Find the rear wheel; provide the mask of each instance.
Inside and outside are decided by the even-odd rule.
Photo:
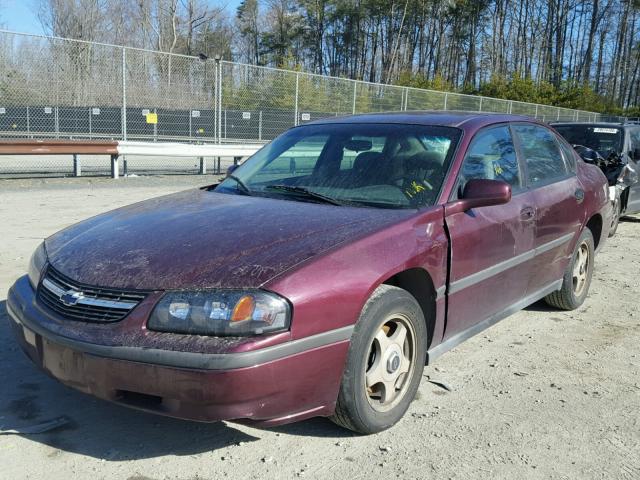
[[[617,199],[614,203],[613,208],[613,213],[609,233],[609,237],[613,237],[616,232],[618,227],[621,214],[621,199]]]
[[[552,293],[545,297],[545,301],[550,305],[563,310],[574,310],[581,306],[587,296],[591,281],[593,272],[594,260],[594,243],[592,234],[590,230],[585,228],[580,236],[573,253],[572,258],[565,272],[561,289]]]
[[[359,433],[368,434],[379,432],[392,426],[401,419],[414,398],[420,382],[425,362],[426,327],[422,311],[414,297],[403,289],[387,285],[380,285],[366,304],[353,333],[335,412],[331,420],[339,425]]]

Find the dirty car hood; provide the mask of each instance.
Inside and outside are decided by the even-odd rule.
[[[106,213],[72,226],[47,239],[46,246],[51,265],[72,279],[85,284],[115,288],[160,290],[169,289],[223,287],[227,288],[256,287],[300,263],[342,243],[350,241],[403,219],[415,212],[410,211],[344,207],[294,201],[215,193],[202,190],[190,190],[185,192],[152,199]]]

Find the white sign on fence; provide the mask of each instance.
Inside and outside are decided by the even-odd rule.
[[[201,116],[201,112],[197,110],[193,110],[191,113],[192,118],[199,118]]]
[[[101,111],[100,112],[100,108],[93,108],[92,110],[92,114],[95,115],[100,115]]]
[[[52,107],[45,107],[44,109],[44,113],[47,114],[51,114],[52,112]]]
[[[145,116],[149,115],[150,111],[149,109],[143,109],[142,111],[142,115]]]
[[[0,107],[0,114],[5,114],[6,112],[6,111],[5,107]]]
[[[312,118],[311,117],[310,113],[302,113],[301,116],[301,120],[304,121],[308,121]]]
[[[251,112],[243,112],[242,114],[242,118],[246,120],[249,120],[251,117]]]

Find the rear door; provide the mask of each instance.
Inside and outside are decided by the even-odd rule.
[[[525,160],[527,184],[534,196],[533,200],[537,210],[535,224],[534,259],[528,289],[528,295],[535,295],[546,290],[562,277],[572,252],[574,240],[584,220],[584,210],[581,205],[584,200],[585,193],[575,173],[575,163],[563,155],[558,137],[549,129],[540,125],[521,123],[513,126],[515,141],[521,157]]]
[[[530,256],[533,247],[535,212],[533,194],[523,187],[523,172],[517,158],[509,126],[505,124],[481,130],[476,135],[469,147],[459,174],[456,195],[460,194],[466,182],[472,179],[492,179],[505,181],[512,185],[513,199],[507,204],[480,208],[447,216],[446,221],[451,243],[451,263],[447,323],[444,339],[449,339],[456,335],[470,335],[474,333],[474,326],[481,322],[498,320],[525,297],[531,265]]]

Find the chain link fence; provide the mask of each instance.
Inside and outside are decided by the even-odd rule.
[[[292,126],[325,117],[374,112],[418,110],[458,110],[521,114],[547,121],[596,121],[605,118],[596,113],[483,97],[372,83],[230,62],[73,40],[0,31],[0,138],[63,138],[230,143],[237,142],[267,142]],[[0,173],[12,173],[59,170],[64,175],[69,167],[57,168],[48,157],[29,158],[9,157],[0,161]],[[183,171],[165,163],[168,159],[143,162],[129,159],[129,171],[152,171]],[[105,159],[103,169],[99,160],[88,171],[109,172],[109,161]]]

